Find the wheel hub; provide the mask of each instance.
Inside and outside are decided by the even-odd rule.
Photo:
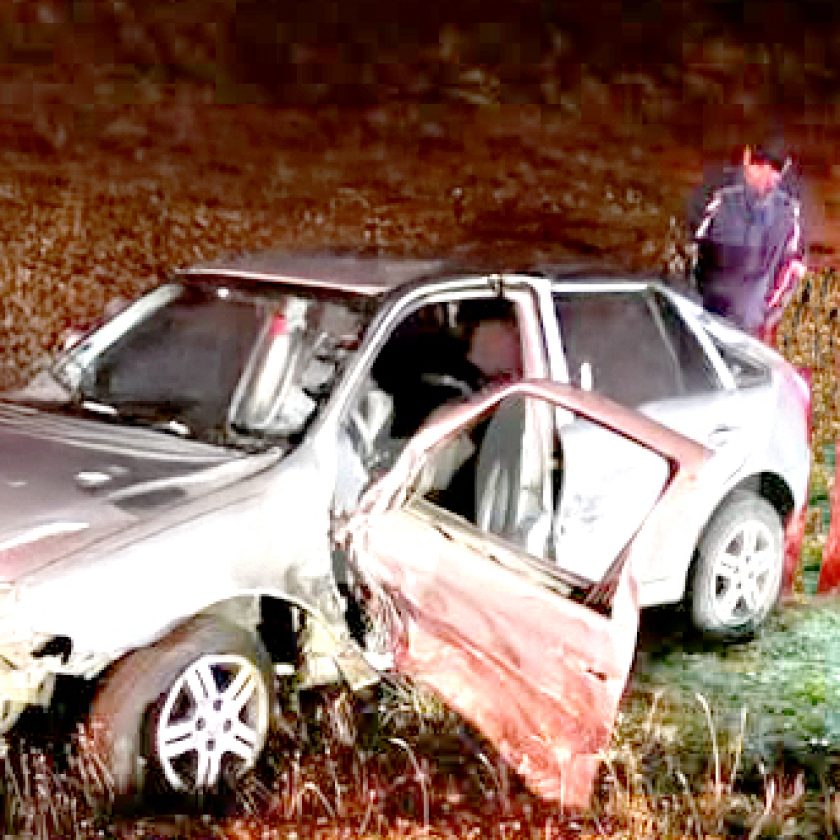
[[[246,657],[213,655],[203,657],[192,664],[176,681],[168,693],[158,722],[156,735],[157,753],[168,782],[175,790],[192,789],[201,790],[215,787],[228,771],[238,776],[254,764],[264,743],[268,727],[268,693],[262,677],[257,668]]]
[[[233,727],[233,721],[230,714],[230,710],[226,708],[221,698],[217,698],[211,701],[204,701],[199,705],[195,719],[195,732],[197,737],[206,739],[206,747],[208,751],[214,751],[220,744],[221,739],[230,733]]]
[[[764,608],[772,588],[774,545],[772,536],[766,526],[760,522],[743,523],[733,531],[717,558],[713,578],[715,610],[723,623],[730,625],[740,624],[750,620]]]

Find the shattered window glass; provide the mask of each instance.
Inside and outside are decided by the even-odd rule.
[[[280,437],[298,439],[334,388],[346,360],[358,347],[370,313],[339,294],[331,297],[304,290],[239,288],[212,283],[167,284],[145,296],[89,336],[58,361],[53,374],[73,395],[74,403],[110,419],[149,424],[210,442],[237,445],[245,439]]]

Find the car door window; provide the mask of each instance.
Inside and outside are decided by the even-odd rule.
[[[519,547],[538,557],[548,557],[555,490],[560,484],[561,453],[553,430],[553,412],[548,404],[537,399],[514,398],[502,403],[487,423],[479,443],[476,461],[475,486],[475,512],[477,524],[483,531],[509,539]]]
[[[556,293],[554,297],[571,382],[580,387],[597,391],[623,404],[636,407],[646,403],[682,394],[685,386],[679,357],[669,340],[648,295],[638,291],[616,291],[588,292]]]
[[[426,418],[438,407],[452,400],[469,396],[491,382],[519,378],[522,374],[522,338],[514,303],[500,298],[484,298],[469,300],[431,303],[414,310],[397,325],[378,354],[371,371],[373,381],[394,400],[392,431],[396,437],[406,438],[415,432]]]
[[[550,559],[554,502],[562,481],[562,459],[553,427],[553,407],[545,401],[522,397],[513,397],[503,402],[491,413],[442,443],[428,457],[414,490],[415,495],[464,520],[483,534],[503,540],[513,548],[543,560]]]
[[[563,490],[557,501],[552,533],[552,555],[564,569],[592,581],[600,580],[618,554],[630,540],[656,502],[668,479],[669,467],[666,461],[654,452],[583,419],[577,419],[562,426],[560,436],[564,455]]]
[[[576,581],[599,581],[652,509],[668,479],[669,465],[661,456],[627,438],[578,417],[556,429],[552,405],[536,398],[517,396],[503,401],[491,414],[440,445],[429,456],[413,493],[471,524],[483,534],[502,541],[512,549],[554,564],[559,572],[569,572]]]
[[[687,325],[676,307],[665,294],[655,291],[651,297],[661,323],[676,357],[681,375],[682,392],[686,395],[700,394],[718,390],[722,387],[720,380],[708,356],[697,337]]]
[[[747,345],[740,346],[724,342],[721,338],[712,333],[707,332],[716,350],[731,373],[736,385],[740,388],[748,388],[758,386],[765,386],[771,381],[770,369],[767,363],[758,357],[754,350]]]

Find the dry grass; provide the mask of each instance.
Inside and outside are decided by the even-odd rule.
[[[2,761],[5,796],[5,834],[41,840],[52,838],[224,837],[239,840],[258,838],[452,838],[633,838],[802,837],[835,836],[840,829],[840,800],[827,779],[809,779],[801,767],[760,767],[758,777],[742,765],[747,712],[743,709],[740,728],[733,732],[718,732],[712,707],[701,693],[694,698],[707,727],[707,754],[687,767],[679,735],[664,713],[665,693],[655,694],[644,720],[630,728],[623,720],[608,754],[590,812],[567,814],[530,796],[490,747],[454,715],[421,694],[415,699],[404,684],[362,708],[346,694],[337,694],[317,702],[274,735],[265,762],[241,781],[233,798],[221,807],[181,814],[147,811],[143,817],[109,817],[101,804],[109,802],[106,774],[89,760],[81,730],[61,757],[34,747],[7,753]]]

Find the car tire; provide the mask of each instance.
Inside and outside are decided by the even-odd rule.
[[[784,559],[784,543],[782,523],[776,510],[765,500],[752,493],[738,492],[712,516],[698,544],[688,593],[692,623],[705,634],[719,638],[737,638],[749,636],[762,624],[779,599]]]
[[[97,692],[91,708],[91,744],[108,783],[105,795],[119,803],[151,793],[189,797],[223,792],[256,763],[267,738],[274,701],[273,673],[267,652],[252,632],[213,617],[203,616],[191,620],[155,644],[130,653],[114,665]]]

